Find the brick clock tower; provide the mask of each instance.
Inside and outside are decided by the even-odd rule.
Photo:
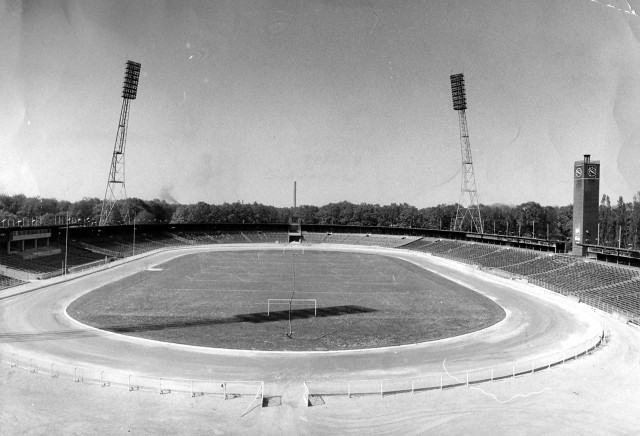
[[[577,244],[596,244],[598,236],[599,204],[599,191],[600,165],[599,161],[590,161],[590,155],[584,155],[583,161],[576,161],[574,164],[574,174],[573,227],[572,255],[587,256],[587,247]]]

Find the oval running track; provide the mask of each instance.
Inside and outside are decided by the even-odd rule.
[[[203,247],[164,251],[115,265],[109,268],[56,284],[10,296],[0,296],[0,347],[3,354],[15,354],[58,363],[154,377],[230,380],[262,380],[271,385],[271,391],[302,380],[387,378],[409,376],[441,370],[445,359],[449,370],[461,371],[541,357],[582,344],[599,334],[602,327],[593,312],[560,296],[526,284],[500,278],[455,262],[407,250],[337,246],[311,246],[303,249],[345,251],[393,256],[404,259],[465,286],[490,298],[504,308],[507,314],[504,320],[489,328],[457,337],[418,344],[378,349],[326,352],[281,352],[225,350],[166,343],[101,331],[81,324],[67,316],[65,309],[76,298],[115,280],[183,255],[206,251],[283,249],[282,246],[244,245]]]

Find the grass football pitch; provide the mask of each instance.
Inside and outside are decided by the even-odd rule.
[[[479,294],[406,261],[382,255],[295,249],[212,252],[184,256],[158,266],[159,271],[143,271],[86,294],[68,307],[69,315],[88,325],[119,333],[168,342],[229,349],[308,351],[345,350],[400,345],[451,337],[488,327],[503,319],[505,314],[501,307]],[[267,316],[267,299],[285,299],[285,304],[272,305]],[[296,301],[316,299],[317,313],[312,302]],[[291,311],[286,301],[291,300]]]

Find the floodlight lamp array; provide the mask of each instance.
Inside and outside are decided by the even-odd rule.
[[[452,92],[453,102],[453,106],[454,110],[464,110],[467,108],[466,103],[466,99],[464,79],[464,74],[456,74],[450,76]]]
[[[122,97],[126,99],[136,99],[139,78],[141,66],[141,64],[133,61],[127,60],[123,88]]]

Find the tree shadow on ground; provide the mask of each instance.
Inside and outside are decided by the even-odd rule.
[[[149,317],[145,317],[143,323],[139,319],[132,319],[128,325],[100,325],[100,323],[91,323],[94,327],[116,333],[128,333],[203,326],[242,323],[248,323],[257,324],[289,320],[289,310],[280,311],[262,312],[235,315],[227,317],[200,318],[196,319],[169,317],[155,317],[155,322],[149,322]],[[77,330],[66,330],[43,332],[24,332],[0,333],[0,343],[25,342],[95,337],[100,336],[100,332],[92,330]],[[321,318],[375,312],[375,309],[354,305],[344,305],[318,308],[316,316],[313,309],[291,309],[291,320],[297,320],[317,317]]]
[[[342,305],[318,308],[316,314],[313,308],[309,309],[292,309],[290,315],[289,310],[272,311],[268,314],[265,312],[260,312],[244,314],[240,314],[228,317],[219,317],[192,319],[180,319],[161,317],[155,322],[135,323],[119,326],[103,326],[102,329],[118,333],[125,333],[181,328],[215,325],[242,323],[247,323],[258,324],[288,320],[291,315],[291,320],[297,320],[317,317],[319,318],[350,315],[365,313],[376,312],[376,309],[369,308],[356,305]]]

